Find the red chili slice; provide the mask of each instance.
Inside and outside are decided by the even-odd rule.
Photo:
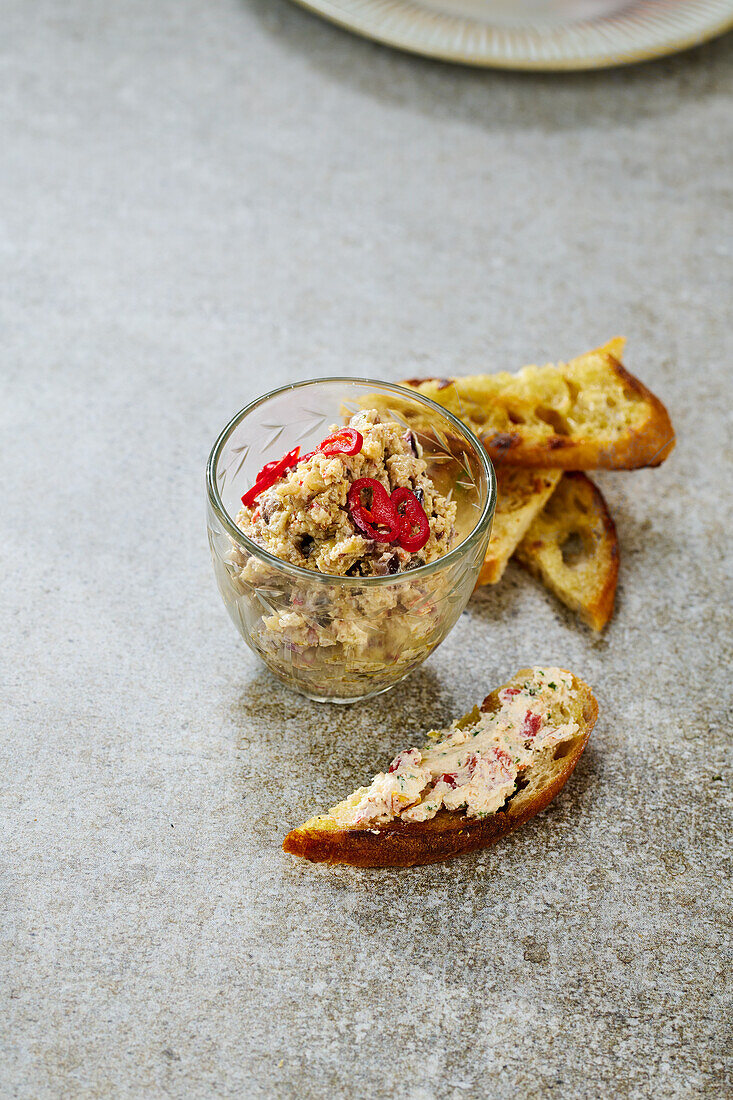
[[[321,442],[317,449],[329,457],[334,457],[340,455],[354,456],[362,450],[363,440],[362,434],[352,427],[344,427],[331,435]]]
[[[299,455],[301,447],[297,446],[275,463],[273,470],[277,475],[278,478],[289,469],[297,465],[301,460]]]
[[[428,541],[430,534],[429,520],[422,506],[413,492],[404,486],[393,490],[391,501],[397,512],[400,525],[399,543],[402,548],[410,552],[415,552],[421,549]],[[404,513],[399,511],[399,507],[404,504]]]
[[[243,495],[241,499],[242,503],[245,507],[252,507],[259,495],[267,488],[274,483],[274,479],[270,480],[264,477],[255,482],[254,486]]]
[[[259,472],[252,488],[241,497],[242,503],[247,507],[251,507],[259,495],[274,484],[287,470],[298,464],[300,447],[297,446],[280,459],[266,464]]]
[[[265,465],[258,473],[255,479],[255,483],[260,480],[267,476],[270,471],[274,470],[280,460],[273,460]]]
[[[395,542],[400,536],[400,518],[393,503],[381,483],[372,478],[360,478],[353,483],[349,491],[347,501],[349,513],[354,523],[366,537],[381,542]],[[362,502],[362,492],[367,489],[371,490],[372,500],[369,509]]]

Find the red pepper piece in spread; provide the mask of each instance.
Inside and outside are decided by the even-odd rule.
[[[392,761],[388,769],[388,773],[394,773],[401,767],[406,764],[412,764],[419,766],[420,755],[418,749],[413,748],[402,750]]]
[[[470,774],[472,774],[479,762],[480,758],[478,754],[472,752],[467,755],[463,766],[468,769]]]
[[[521,729],[521,736],[527,739],[534,738],[539,731],[542,724],[542,719],[540,715],[528,711],[524,719],[523,725]]]
[[[454,789],[458,786],[456,773],[444,773],[437,778],[436,783],[443,782],[451,788]]]
[[[400,518],[393,503],[381,483],[372,478],[361,478],[353,482],[348,494],[347,502],[349,513],[354,523],[365,536],[376,541],[390,543],[396,541],[400,536]],[[362,493],[370,489],[372,498],[370,507],[365,506],[362,501]]]
[[[499,765],[506,771],[511,769],[512,765],[512,758],[503,748],[495,747],[493,754],[494,758]]]
[[[413,492],[404,486],[394,490],[391,497],[391,501],[398,514],[400,526],[399,543],[402,548],[410,552],[415,552],[421,549],[428,541],[430,534],[430,528],[428,518],[421,504]],[[404,512],[399,511],[400,505],[404,505]]]
[[[352,456],[358,454],[363,448],[363,438],[360,432],[351,427],[345,427],[328,436],[317,448],[328,457],[334,457],[340,455]]]
[[[259,472],[252,488],[241,497],[242,503],[247,507],[251,507],[259,495],[274,484],[287,470],[298,464],[300,447],[297,446],[280,459],[266,464]]]

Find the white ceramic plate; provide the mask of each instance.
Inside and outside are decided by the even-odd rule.
[[[297,0],[301,5],[354,32],[400,48],[436,58],[480,66],[542,70],[594,69],[640,61],[680,51],[720,34],[733,26],[733,0]]]

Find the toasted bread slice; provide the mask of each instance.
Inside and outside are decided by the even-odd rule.
[[[676,438],[666,409],[659,399],[620,363],[625,340],[618,338],[600,348],[564,364],[525,367],[516,374],[502,373],[443,379],[412,379],[401,384],[414,388],[450,410],[473,429],[496,462],[509,465],[584,470],[601,468],[628,469],[659,465],[672,451]]]
[[[565,473],[560,483],[543,510],[534,520],[514,553],[515,558],[594,630],[601,631],[612,615],[619,571],[619,548],[615,525],[602,494],[584,473]]]
[[[402,867],[435,862],[495,843],[545,808],[566,782],[581,756],[598,715],[598,706],[589,686],[572,674],[560,669],[523,669],[507,684],[488,695],[481,706],[443,732],[448,738],[423,748],[424,758],[417,749],[398,754],[388,772],[376,777],[371,786],[356,791],[350,798],[288,833],[282,845],[285,851],[315,862],[343,863],[364,867]],[[491,716],[512,712],[527,710],[523,725],[514,729],[517,737],[528,737],[524,750],[516,740],[515,750],[531,759],[505,786],[495,787],[494,794],[502,803],[496,811],[478,815],[466,810],[440,808],[429,820],[407,820],[398,815],[385,823],[373,817],[355,825],[353,821],[364,805],[370,806],[369,793],[384,781],[396,788],[401,771],[408,783],[417,777],[406,773],[399,761],[409,760],[407,771],[420,766],[419,761],[438,757],[443,746],[459,743],[487,745],[476,738],[489,737],[489,744],[478,753],[464,753],[466,767],[470,756],[478,756],[474,768],[487,765],[492,752],[498,757],[501,753],[491,741]],[[536,751],[528,747],[540,724]],[[552,704],[539,703],[554,688]],[[527,701],[542,715],[530,717]],[[399,811],[415,813],[417,802]],[[431,780],[437,787],[447,776]],[[393,794],[389,797],[404,800],[404,796]],[[428,789],[419,798],[432,796]]]
[[[490,540],[476,586],[497,583],[503,575],[508,561],[534,519],[542,510],[556,487],[562,475],[562,470],[535,470],[512,467],[497,467],[497,501]]]

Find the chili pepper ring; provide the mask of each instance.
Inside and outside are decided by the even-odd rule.
[[[428,518],[420,502],[412,491],[405,487],[399,487],[392,492],[391,501],[397,513],[400,527],[399,542],[400,546],[409,552],[415,552],[421,549],[428,541],[430,534],[430,527]],[[400,505],[404,505],[404,514],[399,511]]]
[[[387,492],[378,480],[366,477],[358,479],[352,484],[348,493],[347,502],[349,513],[354,523],[366,537],[381,542],[392,543],[400,537],[400,520],[395,507]],[[363,490],[371,490],[372,501],[369,509],[363,504],[361,495]],[[387,527],[386,531],[381,529]]]

